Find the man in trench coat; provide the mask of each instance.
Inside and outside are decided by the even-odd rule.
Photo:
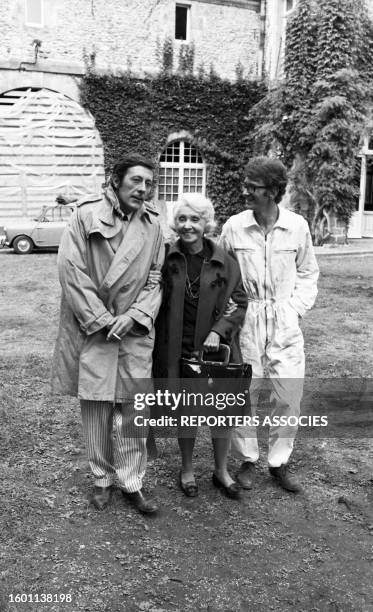
[[[59,277],[62,288],[60,323],[54,358],[54,391],[80,397],[83,429],[86,441],[89,461],[95,480],[92,502],[101,511],[110,501],[115,474],[126,499],[145,515],[157,512],[155,502],[145,497],[142,486],[146,465],[146,444],[147,430],[135,427],[133,417],[133,391],[137,384],[145,384],[151,377],[154,323],[161,302],[161,293],[158,276],[164,257],[164,247],[161,229],[154,208],[147,202],[153,183],[153,163],[134,153],[115,164],[110,185],[101,198],[86,198],[79,203],[62,238],[58,258]],[[113,421],[116,427],[117,447],[116,470],[114,466],[112,436]]]

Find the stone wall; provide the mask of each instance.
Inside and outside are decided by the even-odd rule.
[[[167,36],[174,40],[175,16],[175,0],[78,0],[44,0],[44,23],[41,27],[25,24],[25,0],[2,0],[0,4],[0,68],[17,68],[21,62],[32,62],[34,58],[34,40],[42,40],[38,56],[38,64],[41,70],[48,71],[81,73],[84,69],[83,56],[95,56],[96,67],[100,69],[123,70],[131,69],[135,74],[154,73],[160,69],[160,51]],[[256,78],[259,70],[260,18],[258,11],[260,3],[247,0],[190,0],[190,40],[195,45],[195,64],[196,70],[202,66],[208,71],[212,65],[216,73],[224,78],[235,79],[236,67],[241,64],[245,75]],[[173,41],[176,67],[180,48],[185,42]],[[25,65],[27,71],[33,67]]]

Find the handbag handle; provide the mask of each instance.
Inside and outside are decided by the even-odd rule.
[[[229,364],[230,354],[231,350],[229,346],[225,344],[221,343],[219,349],[219,351],[223,351],[224,353],[224,361],[210,361],[212,360],[206,361],[204,359],[204,355],[205,352],[202,348],[199,353],[198,360],[201,364],[202,363],[213,365],[219,365],[225,367]]]

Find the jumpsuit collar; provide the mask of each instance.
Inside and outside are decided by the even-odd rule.
[[[291,220],[290,216],[285,208],[278,206],[279,211],[279,215],[273,227],[273,230],[276,226],[286,230],[291,229]],[[249,228],[253,226],[260,227],[256,220],[254,215],[254,211],[250,210],[246,210],[246,218],[244,222],[244,226]]]

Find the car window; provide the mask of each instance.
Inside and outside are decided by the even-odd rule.
[[[54,212],[53,207],[43,207],[41,214],[39,218],[39,221],[43,222],[47,222],[54,221]]]
[[[64,221],[68,221],[72,213],[72,209],[68,206],[61,206],[60,208],[59,206],[60,212],[60,219]]]
[[[52,222],[50,221],[59,222],[67,222],[71,216],[73,208],[69,206],[63,205],[61,206],[56,206],[46,207],[48,206],[43,207],[42,211],[38,219],[39,222]]]

